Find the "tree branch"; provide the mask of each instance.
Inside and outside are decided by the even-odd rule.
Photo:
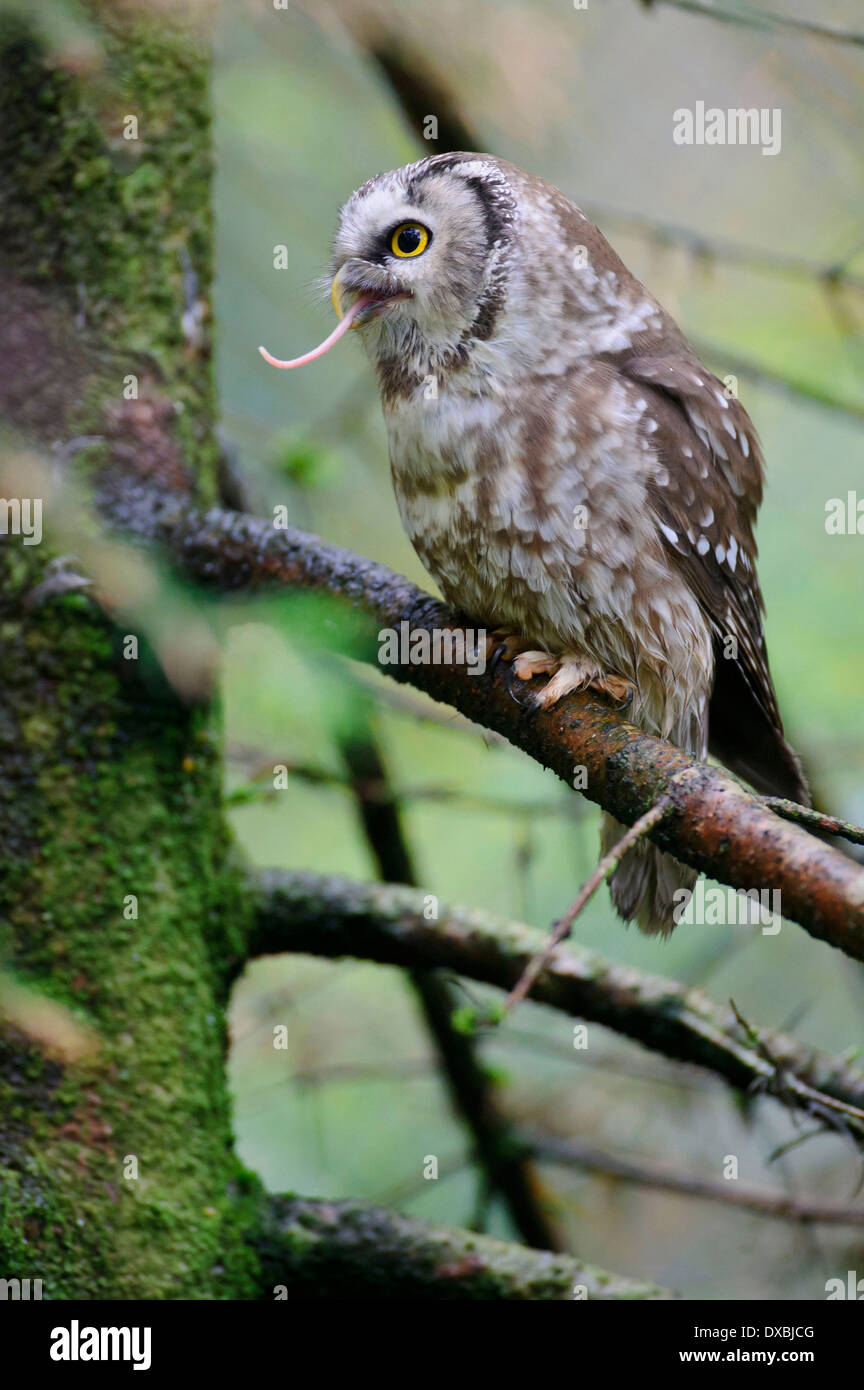
[[[710,18],[722,22],[765,30],[785,29],[800,35],[807,35],[851,45],[864,45],[864,31],[850,29],[844,26],[790,16],[757,8],[726,7],[717,4],[712,0],[657,0],[657,3],[664,4],[692,14]]]
[[[843,838],[856,845],[864,845],[864,828],[853,823],[827,815],[811,808],[803,807],[794,802],[778,797],[764,797],[763,801],[770,809],[783,818],[806,827],[815,829],[829,835]]]
[[[742,1024],[733,1008],[721,1008],[697,990],[611,962],[594,951],[568,943],[559,948],[532,987],[530,997],[570,1015],[600,1024],[674,1060],[695,1064],[713,1072],[739,1091],[765,1090],[793,1110],[812,1115],[814,1104],[860,1113],[864,1108],[864,1076],[842,1060],[806,1047],[786,1035]],[[416,890],[287,871],[270,871],[249,876],[255,924],[249,946],[250,956],[295,952],[330,958],[346,956],[409,968],[432,964],[447,967],[468,978],[508,991],[547,938],[536,929],[476,911],[438,907],[437,919],[429,920],[429,898]]]
[[[630,826],[666,793],[672,801],[672,812],[649,832],[652,840],[684,862],[735,888],[780,891],[783,915],[800,923],[811,934],[864,961],[864,870],[835,849],[780,818],[721,769],[698,762],[674,746],[639,732],[619,713],[587,694],[571,695],[552,710],[538,712],[529,720],[508,694],[504,669],[473,676],[463,664],[384,665],[386,673],[452,706],[477,723],[498,732],[572,786],[575,768],[585,768],[585,795]],[[347,601],[367,619],[365,647],[351,649],[371,662],[378,660],[374,634],[381,629],[433,632],[460,627],[460,618],[405,578],[380,565],[297,530],[277,530],[267,520],[213,510],[205,514],[187,511],[177,502],[165,505],[155,519],[148,510],[133,523],[163,537],[186,575],[220,592],[255,593],[279,586],[321,591]],[[322,629],[323,641],[337,640]]]
[[[265,1210],[263,1225],[253,1241],[261,1261],[263,1289],[285,1289],[289,1298],[370,1300],[569,1301],[575,1298],[611,1301],[671,1298],[670,1294],[654,1285],[625,1279],[566,1256],[537,1251],[465,1231],[432,1226],[379,1207],[356,1203],[273,1196]]]
[[[864,1227],[864,1209],[832,1201],[806,1201],[785,1193],[740,1184],[736,1182],[696,1177],[609,1153],[578,1142],[536,1133],[526,1136],[531,1151],[538,1159],[556,1165],[581,1169],[614,1177],[626,1182],[687,1197],[725,1203],[765,1217],[792,1221],[803,1224],[829,1224]]]

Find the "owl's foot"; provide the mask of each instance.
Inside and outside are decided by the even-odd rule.
[[[589,689],[609,696],[618,708],[626,708],[632,701],[636,688],[633,682],[619,675],[606,672],[598,665],[585,658],[572,653],[564,653],[559,656],[536,650],[523,650],[514,661],[512,670],[520,680],[527,681],[538,675],[548,674],[550,678],[543,689],[537,692],[527,692],[524,698],[517,701],[532,709],[548,709],[554,707],[567,693]]]

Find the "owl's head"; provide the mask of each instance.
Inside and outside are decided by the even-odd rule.
[[[492,156],[465,152],[436,155],[368,180],[342,207],[327,284],[342,322],[322,345],[300,358],[285,363],[260,350],[276,366],[299,366],[328,350],[349,328],[357,328],[378,373],[383,397],[411,396],[428,374],[475,373],[504,391],[508,376],[561,372],[590,355],[625,350],[663,330],[662,310],[628,271],[591,221],[553,185]]]
[[[482,155],[460,153],[435,156],[368,180],[342,207],[331,266],[334,302],[341,313],[364,298],[364,306],[353,320],[375,362],[396,358],[430,368],[455,363],[475,341],[489,339],[503,302],[515,229],[516,200],[502,163]]]

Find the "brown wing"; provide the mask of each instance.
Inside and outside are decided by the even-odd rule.
[[[646,417],[659,463],[657,477],[649,486],[649,498],[669,553],[703,608],[715,634],[715,679],[709,710],[709,751],[760,791],[810,804],[798,758],[786,742],[768,662],[762,622],[764,606],[756,573],[757,549],[752,530],[762,495],[763,461],[757,435],[743,407],[696,358],[683,352],[665,357],[632,357],[621,363],[622,374],[644,387],[649,406]]]

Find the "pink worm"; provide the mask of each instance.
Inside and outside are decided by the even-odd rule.
[[[290,369],[304,365],[320,357],[328,351],[349,331],[360,312],[371,304],[380,302],[379,297],[374,295],[362,295],[352,304],[331,334],[317,347],[296,359],[288,360],[278,359],[268,352],[263,346],[259,346],[259,351],[264,359],[272,366],[282,369]]]

